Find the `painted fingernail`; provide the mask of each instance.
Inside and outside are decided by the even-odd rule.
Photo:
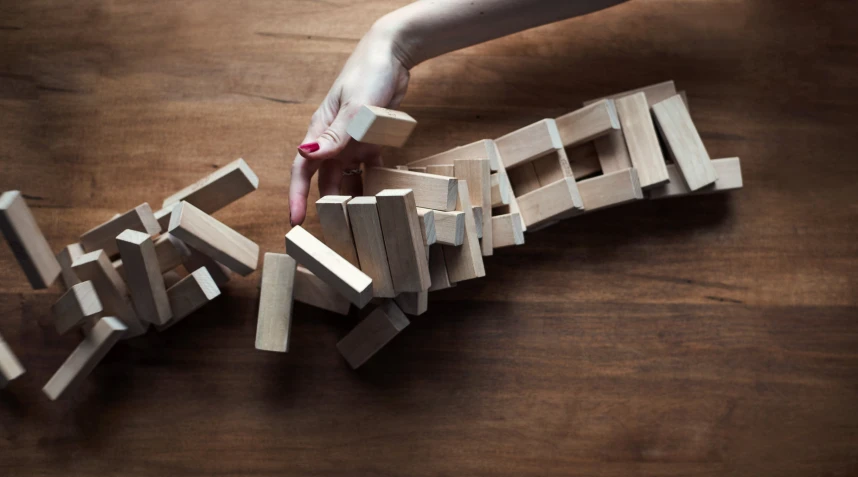
[[[316,142],[312,142],[310,143],[306,143],[299,146],[298,147],[301,151],[310,153],[319,150],[320,148],[319,144]]]

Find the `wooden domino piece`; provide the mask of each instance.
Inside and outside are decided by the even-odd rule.
[[[289,347],[289,340],[293,303],[293,293],[297,262],[287,254],[267,253],[264,256],[260,292],[260,297],[255,345],[256,349],[278,352],[287,352]]]
[[[117,255],[118,250],[115,238],[124,231],[129,229],[145,233],[153,237],[162,231],[148,203],[144,203],[86,232],[80,236],[80,243],[86,253],[102,249],[110,257]]]
[[[679,94],[668,99],[653,105],[652,110],[659,131],[664,139],[671,157],[681,172],[690,191],[694,191],[713,183],[719,178],[711,163],[711,159],[693,122]]]
[[[513,214],[505,214],[492,217],[492,222],[494,247],[498,248],[521,245],[525,243],[524,233],[522,226],[522,221],[519,213]]]
[[[457,194],[456,178],[429,174],[378,167],[373,167],[366,170],[364,181],[364,195],[375,195],[386,189],[412,189],[414,193],[414,200],[419,207],[445,211],[455,210]]]
[[[740,160],[737,156],[732,158],[716,159],[712,160],[712,164],[719,178],[714,184],[702,188],[692,192],[685,183],[683,177],[676,164],[672,164],[667,167],[670,179],[669,183],[661,187],[651,189],[648,193],[648,198],[652,199],[656,199],[681,196],[692,194],[704,194],[728,191],[743,188],[743,181]]]
[[[584,206],[574,178],[566,178],[518,197],[522,218],[528,227],[536,227],[582,210]]]
[[[353,369],[360,367],[405,328],[410,322],[399,307],[391,300],[386,300],[374,310],[342,339],[336,344],[339,351]]]
[[[644,93],[648,101],[648,106],[655,104],[677,94],[677,91],[673,80],[667,81],[630,90],[608,96],[584,102],[585,106],[607,99],[612,99],[614,100],[639,93]]]
[[[77,259],[73,264],[73,270],[82,281],[91,281],[102,304],[104,315],[116,317],[124,323],[128,329],[125,338],[130,338],[144,334],[148,328],[148,323],[141,322],[135,310],[131,304],[127,287],[114,268],[107,255],[102,249],[86,254]]]
[[[4,192],[0,197],[0,228],[20,266],[34,289],[43,289],[51,286],[61,272],[61,267],[34,218],[21,193],[15,190]]]
[[[190,203],[205,213],[211,215],[224,207],[257,189],[259,184],[259,179],[249,166],[243,159],[239,158],[178,192],[168,197],[163,201],[162,208],[159,214],[168,224],[170,213],[175,205],[183,201]]]
[[[178,267],[183,264],[183,258],[180,252],[177,248],[174,242],[180,242],[169,234],[166,233],[159,236],[153,243],[159,266],[160,272],[163,274]],[[125,267],[121,259],[113,261],[113,266],[122,279],[127,282]]]
[[[509,205],[510,186],[508,181],[504,179],[504,175],[499,172],[491,174],[490,178],[491,192],[491,207],[498,207],[504,205]]]
[[[424,314],[428,309],[428,289],[427,291],[417,292],[405,292],[398,295],[394,301],[405,314],[409,315],[418,316]]]
[[[454,164],[457,179],[468,181],[471,203],[481,209],[480,218],[481,225],[490,222],[492,213],[490,171],[489,162],[485,159],[457,159]],[[478,230],[478,235],[481,239],[481,251],[483,256],[491,256],[493,252],[492,228],[480,226]]]
[[[417,210],[420,221],[421,232],[422,232],[424,239],[424,243],[426,246],[430,246],[436,243],[437,237],[435,226],[435,210],[422,208],[417,207]]]
[[[363,105],[347,126],[346,132],[354,139],[359,142],[396,147],[402,147],[405,143],[417,125],[416,120],[406,113],[375,106]]]
[[[443,176],[450,177],[455,177],[455,170],[453,164],[446,164],[444,165],[432,165],[426,166],[426,173]]]
[[[166,290],[173,316],[171,320],[161,325],[155,325],[159,332],[170,328],[220,295],[221,291],[206,268],[199,268],[188,275]]]
[[[394,297],[395,293],[392,279],[379,216],[376,197],[355,197],[348,202],[347,207],[357,254],[363,272],[367,274],[372,280],[372,293],[374,297]],[[348,304],[346,304],[344,314],[348,312]]]
[[[428,290],[431,284],[423,236],[415,202],[415,194],[409,189],[386,189],[376,194],[377,206],[395,292],[414,292]]]
[[[355,244],[349,220],[346,204],[353,197],[349,196],[330,195],[323,197],[316,201],[316,209],[322,229],[324,241],[331,249],[355,266],[360,268],[359,259],[355,248]]]
[[[192,272],[202,268],[206,268],[217,286],[221,287],[231,280],[231,272],[228,268],[183,242],[170,234],[166,234],[174,249],[179,256],[182,264],[188,272]]]
[[[359,308],[363,308],[372,298],[372,279],[356,267],[340,256],[300,226],[296,226],[285,235],[286,249],[287,253],[299,263],[336,290]]]
[[[585,212],[590,212],[596,210],[623,204],[645,198],[643,193],[636,170],[633,168],[599,176],[577,182],[578,186],[585,208]]]
[[[257,267],[259,252],[258,245],[224,224],[210,216],[188,202],[181,202],[175,206],[171,216],[169,231],[172,235],[181,240],[190,246],[243,276],[250,275]]]
[[[126,326],[119,320],[113,317],[105,317],[100,319],[47,383],[43,388],[43,392],[52,400],[56,400],[77,387],[92,371],[111,349],[123,336],[126,332]]]
[[[444,257],[443,246],[439,243],[430,246],[429,261],[430,275],[432,284],[429,289],[430,292],[449,288],[456,285],[450,282]]]
[[[564,147],[570,147],[594,140],[611,132],[620,130],[620,126],[613,100],[602,100],[557,118],[555,122],[559,132],[561,141]]]
[[[8,383],[24,374],[25,370],[18,359],[12,351],[1,335],[0,336],[0,389],[5,388]]]
[[[75,243],[68,245],[57,254],[56,258],[61,267],[61,276],[66,289],[69,289],[76,284],[80,283],[80,281],[72,269],[72,264],[74,261],[85,253],[79,243]]]
[[[93,283],[89,281],[84,281],[72,286],[52,307],[52,313],[54,317],[56,330],[61,335],[89,320],[96,320],[104,310]]]
[[[133,303],[140,319],[161,326],[171,319],[172,315],[160,266],[153,242],[147,234],[131,230],[126,230],[116,237],[117,243],[126,273],[127,281]]]
[[[351,305],[350,301],[307,269],[299,265],[296,271],[295,282],[293,292],[294,301],[299,302],[335,313],[345,315],[349,313]]]
[[[467,181],[458,181],[458,197],[457,210],[464,212],[464,231],[463,244],[459,246],[444,245],[443,252],[450,282],[458,282],[485,276],[485,270],[474,217]],[[436,220],[436,233],[438,225]]]
[[[644,92],[616,99],[616,105],[632,164],[638,173],[642,187],[646,189],[665,184],[669,180],[664,159]]]
[[[478,206],[472,206],[472,209],[475,221],[477,233],[477,238],[482,239],[483,237],[483,221],[482,208]]]
[[[449,212],[435,211],[433,212],[436,243],[444,245],[459,246],[464,243],[465,216],[464,212],[458,211]],[[418,213],[429,209],[418,208]]]
[[[492,171],[499,171],[499,157],[496,151],[496,147],[493,140],[488,139],[484,139],[462,146],[422,159],[409,163],[409,166],[422,166],[427,167],[427,172],[436,174],[439,172],[432,172],[428,167],[435,166],[448,166],[453,164],[456,159],[488,159],[490,163],[490,167]],[[452,176],[452,174],[440,174],[443,175],[448,175]]]
[[[533,160],[563,147],[557,127],[554,119],[545,119],[538,122],[512,132],[495,140],[501,160],[507,169]]]

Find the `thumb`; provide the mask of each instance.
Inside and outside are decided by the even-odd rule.
[[[349,123],[357,113],[360,108],[349,105],[340,110],[332,123],[316,138],[315,143],[309,143],[299,146],[299,153],[304,157],[311,160],[323,160],[336,158],[348,144],[351,138],[346,131]]]

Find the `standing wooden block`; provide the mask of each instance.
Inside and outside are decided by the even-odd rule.
[[[459,181],[458,185],[459,191],[457,209],[465,213],[465,224],[463,242],[462,246],[444,246],[444,255],[450,282],[458,282],[485,276],[485,270],[477,234],[476,226],[467,181]]]
[[[456,177],[460,180],[467,180],[470,194],[469,199],[474,206],[482,208],[481,219],[483,224],[490,222],[492,213],[490,171],[488,160],[461,159],[454,162]],[[481,237],[481,248],[483,256],[491,256],[493,252],[492,228],[483,226]]]
[[[336,344],[339,351],[353,369],[360,367],[407,326],[410,322],[399,307],[391,300],[386,300],[372,312],[341,340]]]
[[[171,319],[172,315],[160,266],[153,242],[147,234],[127,229],[116,238],[117,243],[126,273],[127,281],[135,308],[140,319],[155,324],[162,325]]]
[[[355,249],[355,245],[346,205],[352,196],[342,196],[333,195],[323,197],[316,201],[316,209],[322,228],[322,232],[326,245],[353,265],[360,268],[359,259]]]
[[[510,186],[508,180],[504,180],[504,175],[499,172],[491,174],[490,178],[491,190],[491,207],[497,207],[503,205],[509,205]]]
[[[644,92],[616,99],[616,105],[632,164],[637,171],[643,188],[646,189],[667,183],[668,179],[665,161],[658,140]]]
[[[603,175],[578,182],[578,186],[585,208],[585,213],[600,209],[623,204],[644,198],[636,170],[634,168]]]
[[[358,142],[396,147],[402,147],[410,136],[417,124],[416,120],[406,113],[374,106],[363,105],[347,126],[346,132]]]
[[[455,177],[455,170],[452,164],[446,165],[430,165],[426,167],[426,173],[438,175],[449,177]]]
[[[239,274],[245,276],[253,272],[257,266],[259,251],[258,245],[222,223],[187,202],[181,202],[175,206],[171,218],[169,232],[182,241]]]
[[[478,206],[473,206],[472,209],[475,221],[477,233],[477,237],[481,239],[483,238],[483,223],[482,208]]]
[[[126,326],[114,317],[105,317],[100,319],[84,339],[66,360],[43,388],[43,392],[52,400],[56,400],[78,386],[92,371],[126,332]]]
[[[173,318],[163,325],[156,325],[157,331],[163,331],[173,326],[220,295],[220,290],[206,268],[200,268],[185,277],[166,291],[173,314]]]
[[[0,228],[18,262],[34,289],[43,289],[49,287],[57,278],[61,271],[61,267],[40,229],[24,199],[19,191],[8,191],[0,195]]]
[[[704,194],[720,192],[743,188],[743,180],[741,170],[740,160],[737,156],[732,158],[718,159],[712,160],[712,164],[719,178],[715,183],[692,192],[685,183],[684,179],[682,175],[675,164],[668,165],[668,173],[670,178],[670,182],[662,187],[651,189],[648,193],[649,199],[655,199],[682,196],[692,194]]]
[[[512,132],[495,140],[501,160],[507,169],[533,160],[563,147],[557,127],[554,119],[546,119]]]
[[[562,143],[566,148],[590,141],[614,131],[620,130],[620,126],[613,100],[602,100],[557,118],[556,123]]]
[[[521,216],[528,227],[536,227],[570,214],[583,211],[583,203],[574,178],[566,178],[519,197],[519,202],[521,210]]]
[[[459,246],[464,243],[465,220],[465,216],[464,212],[455,211],[451,212],[433,211],[434,223],[436,243],[444,245]],[[427,209],[418,208],[418,213],[422,211]]]
[[[80,283],[80,281],[72,269],[72,263],[85,253],[79,243],[76,243],[67,245],[67,246],[57,254],[56,258],[61,267],[61,276],[66,289],[69,289],[76,284]]]
[[[260,291],[260,298],[255,345],[256,349],[279,352],[287,352],[289,347],[289,337],[293,304],[293,293],[296,268],[297,264],[293,258],[286,254],[266,253],[264,257]]]
[[[418,316],[424,314],[428,309],[428,289],[427,291],[417,292],[405,292],[400,294],[395,298],[395,302],[402,312],[408,315]]]
[[[162,211],[167,211],[166,213],[159,211],[159,215],[168,216],[174,205],[183,201],[188,202],[207,214],[213,214],[224,207],[257,189],[259,184],[259,179],[244,160],[239,158],[198,181],[165,199],[162,205]]]
[[[336,290],[359,308],[363,308],[372,298],[372,279],[336,253],[301,227],[296,226],[286,234],[285,239],[287,253],[321,279]]]
[[[455,285],[450,282],[444,257],[443,246],[440,244],[435,244],[430,246],[429,261],[430,274],[432,284],[429,290],[430,292],[445,289]]]
[[[387,189],[376,194],[378,211],[395,292],[420,291],[428,290],[431,284],[423,237],[420,227],[420,222],[415,202],[415,195],[409,189]]]
[[[322,309],[343,315],[348,315],[351,305],[350,301],[307,269],[299,265],[296,271],[295,283],[293,293],[294,300],[303,303]]]
[[[129,229],[145,233],[153,237],[161,232],[161,228],[148,203],[144,203],[139,206],[92,229],[80,236],[80,243],[85,251],[90,252],[103,249],[109,257],[117,255],[118,251],[115,239],[122,232]]]
[[[421,232],[424,238],[424,245],[429,246],[436,243],[437,239],[435,224],[435,211],[431,209],[427,209],[418,207],[417,210],[420,221]]]
[[[158,262],[160,271],[163,274],[180,266],[183,262],[182,256],[173,241],[179,241],[169,234],[163,234],[154,240],[154,247]],[[120,277],[127,282],[125,267],[121,259],[113,261],[113,265]]]
[[[427,167],[427,172],[432,173],[439,173],[428,170],[429,166],[437,166],[452,165],[456,159],[488,159],[490,163],[490,167],[492,171],[499,171],[499,157],[496,151],[496,147],[493,140],[488,139],[484,139],[467,145],[458,147],[429,157],[412,162],[408,166],[423,166]],[[451,176],[453,174],[441,174]]]
[[[145,334],[149,324],[141,322],[130,301],[128,290],[125,284],[113,267],[106,253],[102,249],[83,255],[73,263],[73,270],[82,281],[91,281],[103,306],[104,315],[113,316],[122,321],[129,330],[124,337],[129,338]]]
[[[85,321],[96,319],[100,316],[103,310],[102,304],[91,281],[85,281],[72,286],[52,307],[52,313],[54,317],[56,330],[61,335],[74,328],[82,325]]]
[[[231,280],[231,275],[230,270],[213,259],[190,246],[170,234],[165,234],[173,248],[179,256],[184,268],[189,272],[193,272],[201,268],[206,268],[217,286],[221,287]]]
[[[522,222],[520,214],[505,214],[492,217],[492,222],[494,247],[498,248],[521,245],[525,243],[524,233],[522,226]]]
[[[374,195],[386,189],[412,189],[414,193],[414,200],[419,207],[445,211],[455,210],[457,195],[456,178],[377,167],[373,167],[366,170],[364,181],[364,195]]]
[[[639,93],[644,93],[648,101],[648,106],[658,103],[678,93],[677,92],[674,81],[670,80],[664,82],[626,91],[609,96],[584,102],[585,106],[607,99],[612,99],[614,100]]]
[[[347,207],[357,252],[362,271],[372,279],[372,293],[374,297],[394,297],[395,293],[383,237],[380,219],[378,213],[376,197],[356,197],[350,200]],[[348,312],[347,305],[344,313]]]
[[[3,389],[11,381],[19,377],[26,372],[25,370],[2,336],[0,336],[0,389]]]
[[[652,106],[658,128],[666,142],[669,153],[682,174],[690,190],[694,191],[713,183],[719,178],[711,162],[711,159],[689,114],[680,96],[676,95]]]

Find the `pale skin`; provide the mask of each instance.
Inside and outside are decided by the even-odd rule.
[[[363,104],[396,109],[405,96],[412,68],[420,63],[443,54],[531,28],[600,10],[619,3],[623,0],[420,0],[384,16],[376,22],[358,44],[322,103],[312,117],[309,128],[294,160],[289,195],[290,221],[293,226],[303,223],[306,215],[307,199],[312,177],[318,170],[320,195],[361,195],[361,180],[359,175],[344,176],[343,172],[359,168],[362,163],[370,166],[381,165],[380,147],[354,142],[346,132],[346,126]]]

